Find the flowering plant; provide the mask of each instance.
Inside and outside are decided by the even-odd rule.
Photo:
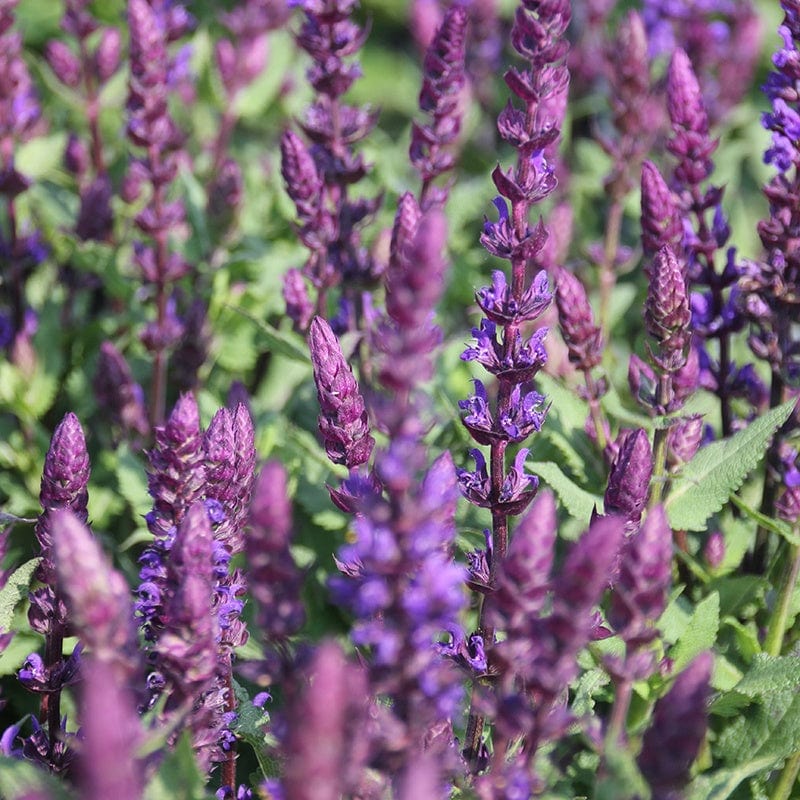
[[[519,0],[517,4],[333,0],[229,0],[222,4],[156,0],[0,0],[0,797],[12,800],[519,799],[788,800],[800,791],[798,576],[800,572],[799,412],[800,0],[722,0]]]

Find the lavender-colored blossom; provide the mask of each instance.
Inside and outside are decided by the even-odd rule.
[[[654,57],[675,53],[676,47],[682,47],[689,55],[704,91],[704,102],[715,121],[721,119],[728,110],[737,104],[749,89],[761,50],[762,26],[759,14],[750,0],[644,0],[642,13],[647,30],[650,53]]]
[[[537,545],[527,534],[528,544],[519,546],[529,551],[536,576],[524,577],[509,561],[512,551],[500,567],[501,573],[508,569],[513,570],[528,587],[526,600],[520,598],[521,605],[514,609],[514,594],[508,594],[506,604],[498,610],[496,620],[506,631],[506,638],[493,647],[492,660],[499,675],[496,697],[487,700],[494,708],[497,735],[504,742],[521,735],[526,738],[526,752],[534,753],[539,745],[562,733],[570,721],[569,713],[555,707],[559,697],[577,673],[577,655],[590,640],[595,624],[592,611],[603,593],[623,538],[623,524],[619,518],[611,517],[594,521],[589,529],[571,549],[558,576],[549,576],[548,541],[554,542],[553,517],[546,514],[539,526],[531,516],[531,535],[537,527],[548,536],[545,542]],[[545,597],[551,597],[550,614],[542,614]]]
[[[633,531],[638,527],[647,499],[648,490],[653,470],[653,458],[650,443],[646,432],[642,428],[625,433],[617,455],[612,466],[604,499],[605,513],[620,516],[626,521],[626,530]]]
[[[164,426],[155,428],[155,445],[149,454],[150,468],[148,487],[154,502],[153,510],[145,518],[155,541],[140,556],[140,581],[137,608],[146,638],[155,639],[162,624],[164,586],[166,579],[165,557],[172,547],[177,529],[191,505],[202,497],[206,479],[205,455],[196,401],[190,393],[181,397]]]
[[[668,455],[668,463],[673,467],[677,467],[690,461],[694,457],[702,442],[705,427],[702,415],[693,415],[681,420],[670,428],[667,439]]]
[[[725,539],[721,531],[714,531],[707,538],[703,551],[703,557],[707,565],[713,570],[718,569],[722,564],[725,558],[726,548]]]
[[[652,353],[654,363],[660,371],[667,373],[675,372],[686,363],[687,355],[686,351],[690,336],[689,328],[691,317],[685,277],[680,263],[667,244],[658,251],[653,260],[645,310],[645,326],[648,333],[657,341],[657,351]]]
[[[53,662],[47,664],[48,668],[61,661],[60,643],[65,631],[67,615],[62,596],[56,589],[56,574],[53,549],[53,513],[59,509],[70,509],[82,523],[87,521],[88,484],[90,467],[84,432],[78,419],[71,411],[63,419],[54,432],[45,460],[40,493],[40,501],[43,511],[36,522],[36,536],[40,547],[41,557],[35,576],[43,585],[31,592],[28,619],[33,630],[42,633],[59,646],[52,653]]]
[[[102,343],[93,384],[96,399],[99,405],[110,418],[112,423],[126,435],[143,438],[148,435],[150,428],[145,406],[143,390],[133,377],[130,367],[122,354],[113,343],[107,341]]]
[[[604,342],[601,328],[595,325],[592,310],[582,283],[576,276],[564,269],[559,269],[556,279],[556,298],[562,335],[569,351],[569,361],[582,371],[589,371],[600,363],[603,354]]]
[[[678,677],[669,692],[656,703],[651,724],[643,738],[642,750],[637,758],[639,768],[650,786],[654,800],[674,800],[679,797],[689,778],[689,770],[705,737],[707,725],[707,712],[706,705],[709,695],[709,682],[714,658],[710,652],[705,652],[696,658]]]
[[[92,652],[93,661],[100,661],[115,666],[120,677],[129,676],[136,670],[138,656],[135,625],[129,587],[124,577],[112,567],[97,541],[88,529],[71,510],[64,508],[53,512],[51,522],[54,533],[53,551],[59,587],[69,609],[71,626]]]
[[[217,703],[212,696],[221,694],[213,684],[218,671],[217,644],[219,633],[217,619],[212,607],[213,585],[213,537],[206,509],[202,503],[194,503],[186,512],[179,525],[166,565],[167,574],[163,626],[153,647],[156,655],[155,670],[147,681],[156,694],[166,693],[165,714],[192,712],[190,722],[195,750],[202,766],[206,767],[213,756],[219,736],[217,725],[225,702]]]
[[[642,240],[645,256],[652,257],[665,245],[669,245],[674,252],[678,252],[683,239],[683,228],[676,199],[664,180],[657,167],[650,161],[645,161],[642,166],[641,185],[641,216]]]
[[[708,117],[697,80],[688,57],[683,50],[678,49],[674,53],[670,63],[668,75],[667,100],[669,114],[672,122],[673,135],[667,144],[669,151],[675,156],[679,163],[675,171],[676,179],[683,185],[697,185],[703,182],[710,174],[713,168],[711,157],[719,142],[710,138]]]
[[[109,662],[94,656],[83,665],[84,678],[81,696],[82,743],[78,765],[81,796],[87,800],[140,800],[144,787],[144,768],[137,756],[137,751],[144,738],[133,695]]]
[[[207,304],[200,298],[195,298],[189,305],[181,320],[181,335],[170,358],[170,368],[171,382],[179,392],[195,391],[200,381],[199,371],[208,358],[208,352],[211,340],[207,315]]]
[[[452,665],[435,644],[443,631],[459,630],[458,616],[464,602],[462,587],[465,572],[451,560],[457,490],[452,460],[446,455],[436,460],[420,483],[417,474],[425,453],[410,437],[398,436],[377,459],[377,469],[388,499],[375,495],[368,498],[355,522],[355,542],[341,549],[338,557],[349,573],[330,581],[335,599],[356,614],[353,641],[370,649],[370,677],[375,690],[393,699],[394,715],[407,727],[411,738],[406,747],[418,741],[433,725],[451,719],[459,703],[460,689]],[[401,652],[412,655],[400,659]]]
[[[319,426],[327,454],[333,463],[343,464],[350,468],[363,464],[369,459],[375,442],[370,434],[366,408],[357,383],[343,355],[337,339],[327,322],[322,317],[314,317],[309,332],[309,345],[320,407]]]
[[[291,539],[292,513],[287,491],[285,470],[276,462],[268,462],[263,468],[253,490],[248,533],[246,538],[247,572],[250,591],[257,604],[259,628],[269,643],[279,643],[299,630],[304,623],[305,613],[300,599],[303,577],[294,562],[289,549]]]
[[[367,33],[350,18],[357,4],[351,0],[317,0],[303,4],[305,19],[297,36],[297,44],[313,59],[306,75],[317,96],[301,119],[301,126],[312,147],[308,148],[296,137],[292,148],[281,147],[285,157],[290,156],[291,163],[286,163],[283,175],[296,174],[301,178],[299,184],[287,177],[287,183],[309,213],[314,205],[313,188],[321,195],[315,203],[320,212],[315,225],[310,226],[301,209],[301,236],[309,238],[305,243],[311,253],[303,271],[317,289],[317,312],[323,314],[327,305],[327,291],[334,286],[342,283],[344,297],[354,303],[354,318],[348,321],[348,329],[360,328],[363,322],[359,317],[360,292],[378,282],[382,267],[361,243],[360,228],[377,212],[381,198],[366,199],[349,197],[351,186],[362,178],[369,169],[362,156],[356,153],[353,146],[370,132],[376,123],[377,114],[367,109],[345,104],[341,98],[360,75],[359,64],[350,60],[364,44]],[[293,141],[284,136],[284,145]]]
[[[519,299],[514,296],[503,271],[497,270],[492,273],[493,282],[491,287],[483,287],[476,292],[476,301],[488,319],[499,325],[517,324],[527,321],[533,321],[543,314],[551,304],[553,296],[550,290],[547,272],[543,270],[537,273],[532,282]]]
[[[491,596],[488,622],[504,629],[519,629],[525,625],[526,621],[542,611],[549,591],[557,528],[556,507],[552,491],[541,492],[515,528],[507,556],[498,569],[496,589]]]
[[[412,126],[410,160],[421,176],[423,184],[420,196],[422,209],[426,209],[431,205],[443,205],[447,195],[447,188],[433,186],[433,180],[453,168],[455,157],[447,148],[452,145],[459,133],[461,125],[460,95],[465,83],[465,54],[467,19],[467,8],[457,3],[448,9],[429,46],[425,56],[423,68],[423,83],[419,99],[420,109],[431,117],[430,123],[423,125],[416,123]]]
[[[499,420],[494,420],[485,386],[480,380],[474,379],[475,394],[466,400],[458,402],[460,407],[467,412],[463,419],[463,423],[478,444],[489,445],[494,441],[522,442],[533,433],[540,430],[547,413],[544,396],[532,389],[524,392],[520,384],[515,385],[512,391],[508,410]]]
[[[628,647],[628,655],[647,644],[658,634],[652,624],[660,617],[666,606],[671,576],[672,554],[672,533],[662,505],[657,505],[650,509],[644,524],[626,542],[620,553],[618,573],[612,589],[608,620]],[[647,675],[631,676],[638,680]]]
[[[371,342],[381,354],[379,378],[385,388],[406,397],[418,383],[428,379],[433,373],[432,352],[441,340],[441,333],[433,321],[433,311],[444,290],[447,263],[442,255],[447,233],[445,217],[435,208],[418,218],[417,222],[407,230],[404,225],[406,208],[416,202],[409,196],[401,197],[395,223],[392,254],[386,274],[386,316],[379,324]]]
[[[339,647],[332,642],[323,642],[316,651],[309,669],[309,680],[291,701],[288,722],[288,732],[283,749],[285,760],[282,782],[286,800],[334,800],[354,789],[354,781],[359,779],[363,766],[356,729],[366,723],[366,706],[364,699],[367,689],[362,670],[347,662]]]
[[[620,22],[615,39],[609,43],[605,56],[607,65],[607,77],[610,87],[612,122],[617,135],[613,140],[608,137],[601,138],[601,144],[613,160],[613,166],[604,183],[607,192],[612,201],[620,202],[632,189],[641,161],[650,148],[661,122],[662,113],[654,98],[651,85],[650,67],[644,23],[638,12],[630,10]]]

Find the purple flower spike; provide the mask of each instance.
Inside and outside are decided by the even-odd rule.
[[[569,351],[569,361],[582,371],[589,371],[601,362],[604,346],[601,327],[595,325],[592,311],[584,287],[578,278],[564,269],[558,269],[556,281],[556,298],[562,335]]]
[[[137,757],[138,748],[143,739],[143,733],[136,707],[135,699],[109,663],[99,658],[91,658],[83,667],[83,685],[81,696],[82,743],[78,766],[81,797],[87,800],[140,800],[144,787],[144,766]]]
[[[356,381],[342,354],[340,346],[329,324],[322,317],[314,317],[309,332],[309,345],[320,407],[319,426],[327,455],[332,462],[352,468],[366,462],[370,456],[375,442],[369,432],[367,412]]]
[[[553,560],[557,528],[556,507],[553,492],[545,491],[538,495],[533,504],[514,530],[506,557],[499,566],[496,590],[490,597],[491,608],[495,623],[500,629],[521,628],[526,620],[541,612],[550,586],[550,577]]]
[[[289,195],[295,204],[302,233],[303,227],[313,224],[318,216],[322,199],[321,194],[323,184],[312,156],[303,141],[292,130],[286,130],[281,139],[281,172]]]
[[[653,469],[653,458],[650,443],[646,432],[642,429],[638,429],[625,436],[611,470],[604,500],[605,513],[618,515],[626,520],[626,530],[630,531],[635,530],[638,525],[647,500],[648,490]]]
[[[522,335],[518,330],[514,332],[511,348],[504,347],[505,343],[497,339],[497,326],[491,321],[483,319],[480,328],[473,328],[472,333],[476,340],[476,345],[465,349],[461,357],[464,361],[476,361],[501,380],[505,380],[511,383],[521,383],[529,380],[547,363],[547,355],[543,342],[548,332],[547,328],[538,328],[527,341],[523,342]]]
[[[140,557],[140,583],[137,610],[142,619],[141,624],[147,638],[153,640],[160,628],[166,577],[165,558],[173,544],[177,529],[191,505],[202,498],[206,480],[205,454],[196,401],[190,393],[179,399],[165,425],[155,429],[155,445],[149,453],[150,467],[147,486],[154,501],[153,510],[146,516],[147,526],[154,536],[154,541]]]
[[[246,542],[248,584],[258,607],[259,627],[269,642],[277,642],[297,632],[304,623],[305,615],[300,596],[303,579],[292,558],[289,548],[291,539],[292,513],[287,491],[285,470],[276,462],[269,462],[263,467],[254,489],[250,512],[250,524]]]
[[[154,646],[156,671],[149,676],[149,684],[157,693],[166,692],[168,697],[165,708],[167,714],[193,709],[190,724],[199,761],[204,769],[208,764],[219,735],[212,729],[219,709],[200,701],[211,688],[218,669],[217,643],[219,636],[217,617],[212,607],[213,587],[213,539],[207,512],[203,503],[197,502],[189,508],[180,524],[167,563],[166,599],[164,605],[164,625]]]
[[[53,511],[52,524],[54,535],[53,549],[60,590],[63,594],[70,612],[71,623],[83,642],[90,647],[94,659],[110,663],[121,663],[129,673],[136,664],[137,644],[129,586],[124,577],[113,568],[89,530],[68,508]]]
[[[709,683],[713,664],[713,656],[709,651],[697,657],[678,677],[669,692],[656,703],[651,725],[643,737],[642,749],[637,759],[638,766],[651,788],[653,800],[670,800],[680,796],[684,787],[688,783],[690,770],[705,737],[707,726],[707,703],[710,691]]]
[[[686,364],[690,332],[691,313],[684,272],[681,265],[669,246],[664,246],[655,256],[652,266],[652,271],[645,308],[645,326],[647,331],[657,342],[658,352],[653,354],[654,361],[662,372],[675,372]]]
[[[141,386],[135,382],[129,366],[121,352],[108,340],[101,345],[98,365],[93,384],[96,398],[101,409],[110,416],[112,423],[127,435],[144,438],[149,434],[150,428],[144,401],[144,394]]]
[[[641,214],[642,242],[645,256],[653,257],[664,245],[669,245],[674,252],[678,252],[683,239],[683,228],[678,206],[675,198],[655,165],[649,161],[645,161],[642,166],[641,187]]]
[[[628,538],[621,552],[618,575],[612,590],[608,620],[630,649],[640,648],[658,635],[653,625],[665,609],[671,577],[672,551],[672,534],[662,505],[657,505],[650,509],[645,522],[635,534]]]
[[[363,765],[363,754],[359,752],[359,737],[356,733],[358,726],[366,723],[364,698],[367,693],[363,672],[347,662],[338,645],[332,642],[323,642],[316,651],[310,667],[310,681],[292,701],[289,718],[289,730],[284,749],[285,761],[283,784],[286,800],[336,800],[344,794],[350,794]]]
[[[667,103],[669,114],[673,127],[673,137],[667,142],[667,148],[680,161],[675,171],[676,178],[682,185],[696,185],[701,183],[711,174],[713,167],[711,157],[718,144],[717,140],[712,140],[709,135],[709,123],[700,88],[689,58],[683,50],[678,49],[674,52],[669,66],[667,88]]]
[[[55,575],[52,557],[52,544],[53,540],[51,512],[56,509],[70,509],[80,521],[85,523],[87,519],[88,487],[90,467],[84,432],[76,415],[70,412],[63,419],[54,432],[45,461],[40,490],[40,501],[43,511],[36,524],[36,534],[43,558],[37,570],[37,579],[50,586],[55,584]]]
[[[670,428],[667,439],[668,457],[670,465],[674,467],[687,463],[694,457],[702,442],[705,427],[702,415],[692,415],[680,421]]]
[[[451,169],[455,162],[455,157],[445,149],[454,142],[459,133],[463,111],[459,108],[460,93],[465,83],[465,55],[467,16],[466,7],[456,3],[446,11],[442,23],[436,32],[425,56],[423,84],[419,99],[420,109],[430,115],[431,121],[426,125],[413,124],[409,155],[411,162],[422,177],[421,206],[426,209],[433,205],[443,205],[447,195],[447,188],[433,188],[431,181]]]

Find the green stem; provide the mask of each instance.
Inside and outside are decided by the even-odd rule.
[[[629,680],[623,680],[617,684],[613,706],[611,712],[606,740],[609,746],[614,746],[623,743],[625,738],[626,728],[626,723],[632,695],[632,682]]]
[[[589,404],[590,414],[597,438],[597,443],[600,450],[604,451],[607,445],[607,440],[605,432],[604,417],[597,394],[597,385],[588,369],[584,373],[586,387],[589,398]]]
[[[789,563],[784,576],[778,597],[777,603],[770,620],[764,648],[769,655],[780,656],[795,588],[800,570],[800,548],[793,544],[789,550]],[[795,524],[794,531],[797,535],[800,525]]]
[[[600,272],[600,301],[599,318],[600,326],[604,332],[608,333],[610,306],[611,296],[616,282],[615,263],[620,239],[624,208],[621,200],[615,200],[610,207],[605,231],[603,261]]]
[[[770,800],[789,800],[793,788],[796,782],[798,774],[800,771],[800,752],[797,752],[787,760],[782,771],[779,779],[771,796]]]

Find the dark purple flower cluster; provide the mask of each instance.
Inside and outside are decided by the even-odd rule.
[[[419,99],[420,109],[432,118],[428,125],[413,123],[409,155],[411,161],[423,180],[419,203],[424,210],[433,205],[444,205],[447,195],[447,187],[435,187],[432,181],[453,168],[455,157],[447,148],[453,145],[460,132],[463,100],[462,93],[465,83],[465,53],[468,15],[466,7],[455,3],[448,9],[427,50],[423,67],[423,83]]]
[[[244,532],[254,479],[255,453],[252,421],[246,408],[240,404],[234,412],[220,408],[205,433],[201,432],[196,402],[191,395],[183,395],[164,426],[155,429],[156,444],[150,453],[149,489],[155,503],[146,520],[155,540],[140,557],[140,584],[136,609],[154,657],[154,669],[147,678],[152,701],[165,692],[169,698],[165,711],[179,714],[191,697],[198,703],[193,724],[196,745],[203,751],[205,760],[228,760],[232,736],[226,731],[233,718],[235,705],[230,681],[232,649],[246,643],[248,634],[240,617],[246,585],[242,571],[230,568],[231,557],[244,549]],[[194,568],[186,564],[197,563],[201,582],[187,587],[184,581]],[[202,676],[195,675],[200,667],[192,667],[193,659],[205,659]],[[180,684],[184,669],[196,676]],[[210,620],[200,619],[200,605]],[[194,625],[204,625],[201,632],[194,631]]]
[[[748,264],[741,282],[743,293],[742,305],[754,328],[749,341],[754,354],[768,361],[774,373],[793,383],[800,377],[800,349],[791,331],[791,320],[795,317],[800,288],[800,253],[795,243],[795,232],[800,221],[798,201],[800,197],[800,117],[796,85],[800,72],[798,45],[800,41],[800,10],[795,2],[785,0],[781,4],[785,14],[780,30],[783,46],[773,57],[774,71],[769,74],[764,89],[772,104],[772,110],[763,116],[762,122],[772,135],[772,145],[765,154],[765,161],[775,167],[777,172],[764,189],[771,208],[769,218],[758,223],[758,232],[767,254],[766,261]]]
[[[647,32],[650,53],[654,57],[672,54],[679,47],[687,52],[704,86],[704,102],[715,122],[719,120],[747,93],[758,62],[762,37],[762,24],[751,0],[644,0],[642,14]]]
[[[303,6],[305,19],[297,37],[297,44],[311,56],[313,63],[306,75],[317,96],[302,118],[301,128],[311,143],[310,147],[291,131],[285,133],[281,143],[282,171],[287,191],[297,207],[299,237],[311,253],[301,273],[316,288],[316,313],[327,317],[327,293],[333,287],[343,283],[343,298],[354,306],[343,329],[358,329],[362,326],[361,291],[375,285],[383,268],[361,243],[360,229],[376,212],[382,198],[350,198],[348,189],[368,172],[368,167],[362,156],[352,148],[372,130],[378,118],[374,111],[343,103],[342,98],[360,74],[359,64],[350,60],[364,44],[367,33],[350,18],[357,5],[357,0],[308,0]],[[290,272],[284,292],[288,311],[301,330],[310,319],[312,305],[304,283],[296,272]]]
[[[141,338],[154,357],[151,393],[151,421],[155,424],[162,422],[165,409],[166,374],[166,354],[179,340],[183,330],[169,301],[169,286],[189,272],[190,267],[179,253],[174,250],[172,240],[180,233],[185,221],[185,208],[182,200],[171,198],[170,191],[178,173],[184,137],[170,113],[168,102],[170,93],[182,76],[168,49],[168,45],[182,36],[193,22],[181,4],[129,0],[128,19],[131,35],[128,109],[129,115],[127,130],[130,141],[145,152],[131,163],[123,190],[123,198],[131,203],[138,199],[143,185],[148,184],[151,190],[146,205],[135,217],[137,227],[150,243],[138,242],[134,249],[134,261],[145,283],[152,287],[156,319],[147,325]]]

